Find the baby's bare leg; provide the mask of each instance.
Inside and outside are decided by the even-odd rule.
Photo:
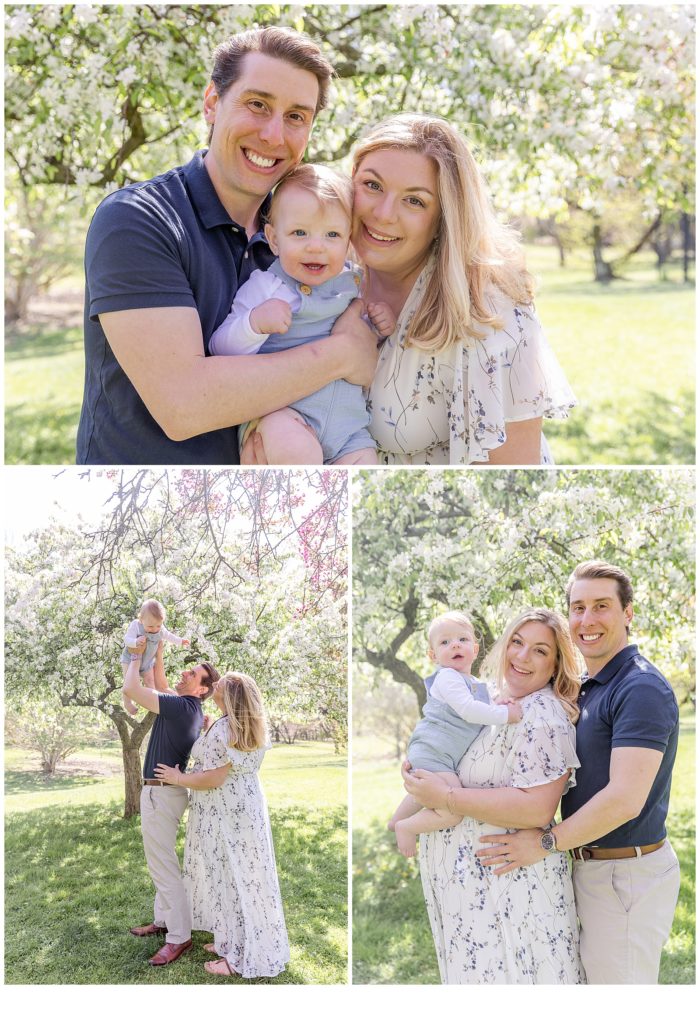
[[[395,827],[397,822],[405,819],[419,812],[423,807],[413,797],[406,795],[397,808],[389,821],[387,825],[388,830],[395,831]]]
[[[417,849],[416,841],[418,835],[448,828],[460,822],[464,816],[451,814],[445,810],[435,810],[421,807],[419,811],[407,818],[396,822],[395,829],[397,845],[401,853],[406,857],[412,857],[416,855]],[[451,786],[457,788],[461,788],[461,783],[456,773],[438,772],[437,775]]]
[[[335,460],[333,464],[338,465],[378,465],[378,460],[377,453],[375,448],[363,448],[352,452]]]
[[[133,716],[139,711],[139,707],[127,696],[123,688],[122,693],[123,706],[128,713]],[[125,677],[129,667],[126,663],[121,663],[123,675],[123,680]]]
[[[154,672],[154,668],[150,666],[141,676],[141,681],[142,685],[148,688],[155,689]]]
[[[292,409],[286,408],[261,417],[257,428],[262,441],[268,464],[307,465],[319,465],[323,463],[323,458],[321,446],[314,432],[299,413]]]

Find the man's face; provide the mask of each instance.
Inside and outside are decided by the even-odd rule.
[[[628,644],[627,628],[633,617],[632,604],[623,609],[619,597],[617,583],[614,579],[577,579],[571,588],[569,610],[569,624],[572,637],[585,659],[589,671],[592,675],[599,670]]]
[[[200,696],[202,688],[206,686],[206,671],[200,664],[191,669],[187,669],[182,672],[179,682],[175,684],[174,690],[181,696]]]
[[[217,190],[223,189],[227,195],[222,196],[223,202],[231,192],[262,199],[281,178],[301,161],[309,138],[319,93],[319,84],[315,75],[288,62],[259,53],[249,53],[244,57],[242,75],[220,97],[211,83],[205,95],[204,109],[206,121],[214,127],[206,164]]]

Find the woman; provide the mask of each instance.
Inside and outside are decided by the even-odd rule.
[[[484,665],[501,695],[522,700],[523,721],[507,728],[485,727],[459,764],[462,789],[453,790],[432,773],[418,771],[414,777],[404,768],[405,789],[421,803],[466,815],[458,826],[421,837],[420,870],[443,984],[503,983],[540,984],[584,983],[585,979],[579,958],[578,932],[573,893],[566,855],[553,853],[538,864],[499,876],[476,857],[482,834],[516,828],[550,825],[562,793],[574,782],[571,770],[579,765],[575,752],[576,699],[580,685],[577,656],[562,615],[540,608],[523,612],[510,623]]]
[[[205,963],[205,970],[214,975],[240,975],[247,978],[276,976],[283,971],[290,957],[267,808],[257,775],[268,744],[262,698],[254,681],[244,673],[229,672],[217,682],[212,698],[223,714],[194,745],[192,770],[184,774],[178,769],[159,764],[154,773],[166,783],[187,787],[191,790],[184,859],[184,877],[192,908],[193,928],[214,933],[214,943],[205,945],[205,951],[218,954],[221,959]]]
[[[479,170],[463,138],[445,121],[436,117],[406,114],[389,118],[369,131],[354,152],[355,191],[353,245],[367,272],[362,292],[365,303],[387,302],[398,320],[394,333],[384,343],[369,395],[370,431],[378,443],[380,460],[392,464],[530,464],[551,461],[541,431],[542,417],[565,418],[576,401],[545,339],[532,306],[533,283],[514,233],[496,220]]]

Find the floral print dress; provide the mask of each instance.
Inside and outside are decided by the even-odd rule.
[[[504,828],[466,817],[459,825],[421,837],[420,862],[421,878],[443,984],[585,984],[585,976],[579,958],[578,927],[567,855],[554,852],[535,865],[498,876],[474,855],[483,845],[480,835],[504,832]],[[464,787],[530,787],[549,783],[580,764],[575,754],[575,731],[550,686],[522,699],[523,721],[506,727],[485,727],[465,755],[460,765],[460,778]]]
[[[369,394],[370,432],[378,444],[380,461],[389,464],[471,464],[488,462],[489,452],[505,443],[508,423],[538,418],[567,418],[576,400],[548,343],[532,306],[519,306],[495,289],[487,296],[489,306],[505,323],[500,331],[483,326],[484,339],[468,339],[437,355],[406,345],[409,325],[430,281],[435,264],[432,256],[417,280],[402,311],[395,332],[384,341]],[[551,463],[548,447],[543,436],[540,462]]]
[[[228,726],[226,717],[222,717],[194,744],[192,771],[207,771],[231,762],[232,768],[221,787],[203,791],[191,790],[184,858],[184,878],[192,909],[194,929],[213,932],[216,952],[227,960],[231,970],[246,978],[277,976],[289,961],[289,948],[266,802],[257,775],[267,747],[244,753],[228,746]]]

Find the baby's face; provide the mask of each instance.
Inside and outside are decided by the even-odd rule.
[[[478,652],[478,646],[473,631],[467,626],[447,621],[436,624],[431,634],[430,657],[441,667],[450,667],[464,674],[468,674]]]
[[[159,632],[163,625],[163,621],[155,621],[151,619],[145,619],[141,621],[146,633],[155,633]]]
[[[316,286],[342,273],[348,250],[351,224],[339,202],[332,202],[321,205],[314,195],[305,189],[290,185],[280,197],[274,216],[274,223],[267,224],[265,231],[273,251],[279,257],[283,270],[301,284]]]

